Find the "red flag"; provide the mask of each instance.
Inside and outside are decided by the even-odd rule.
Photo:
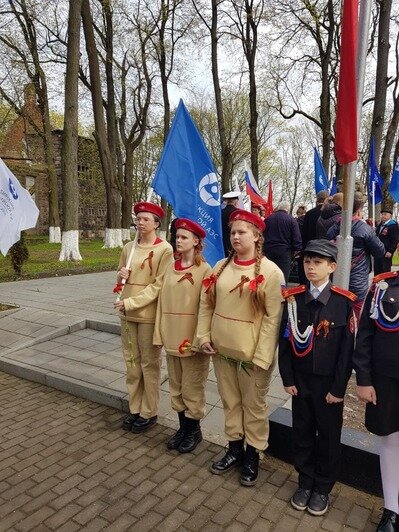
[[[273,181],[269,180],[268,189],[268,196],[267,203],[265,209],[265,217],[266,217],[273,213],[273,199],[272,182]]]
[[[337,160],[339,164],[346,164],[357,160],[358,156],[357,121],[356,71],[357,45],[358,19],[358,0],[343,0],[343,12],[341,42],[339,83],[338,90],[337,109],[335,139],[335,152]]]

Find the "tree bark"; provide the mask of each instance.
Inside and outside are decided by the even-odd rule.
[[[94,36],[93,23],[89,0],[83,0],[82,9],[82,19],[86,45],[86,49],[89,61],[89,67],[93,110],[95,125],[95,131],[94,136],[97,143],[103,173],[106,192],[107,216],[107,224],[104,244],[104,248],[122,247],[121,226],[121,196],[117,180],[116,168],[113,162],[103,111],[103,100],[102,96],[98,52]]]
[[[64,127],[62,142],[61,167],[63,198],[63,224],[62,245],[59,260],[64,261],[70,260],[77,261],[82,260],[79,250],[78,204],[79,199],[78,166],[78,81],[80,54],[80,36],[82,0],[69,0],[68,34],[67,57],[65,87]]]

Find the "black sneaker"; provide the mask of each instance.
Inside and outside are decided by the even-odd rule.
[[[324,495],[313,491],[309,501],[307,507],[308,512],[313,515],[318,516],[324,515],[328,511],[329,501],[328,495]]]
[[[377,532],[394,532],[399,529],[399,515],[394,512],[390,510],[384,508],[383,514],[377,528]]]
[[[290,501],[292,506],[297,510],[302,511],[306,510],[307,506],[312,494],[312,490],[308,489],[304,489],[299,487],[296,491],[292,497]]]

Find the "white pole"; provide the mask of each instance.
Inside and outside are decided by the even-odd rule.
[[[375,206],[375,182],[373,179],[372,184],[372,212],[373,226],[374,228],[376,227],[376,223]]]
[[[334,275],[334,283],[339,286],[347,289],[349,285],[350,267],[352,257],[353,239],[351,235],[352,219],[352,209],[354,198],[356,177],[357,161],[347,164],[348,175],[347,179],[348,183],[343,192],[347,197],[343,200],[346,208],[342,213],[342,219],[341,223],[340,234],[337,238],[338,255],[336,271]],[[356,80],[357,84],[357,117],[358,139],[360,133],[365,74],[368,39],[371,9],[371,0],[361,0],[360,5],[358,33],[357,48]]]
[[[126,263],[125,267],[128,269],[132,260],[135,250],[137,246],[138,238],[138,231],[136,227],[136,229],[135,238],[134,238],[130,252],[128,257]],[[147,197],[146,202],[150,202],[153,193],[153,189],[151,188],[150,187]],[[126,279],[122,279],[121,284],[124,286],[126,283]],[[119,301],[120,299],[121,291],[117,296],[116,300]]]

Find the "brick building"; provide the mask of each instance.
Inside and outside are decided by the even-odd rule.
[[[22,116],[18,116],[5,133],[4,141],[0,147],[0,156],[18,179],[31,193],[40,211],[37,225],[34,231],[41,234],[48,233],[48,214],[49,210],[47,170],[44,154],[43,142],[35,127],[41,130],[42,126],[41,114],[36,101],[36,93],[33,85],[29,84],[24,88],[24,101]],[[76,198],[79,202],[79,227],[83,235],[88,237],[97,236],[103,236],[106,219],[106,210],[105,191],[101,167],[96,145],[93,139],[80,136],[78,140],[78,164],[79,186]],[[55,163],[58,179],[59,206],[62,225],[62,193],[61,170],[61,151],[63,131],[55,128],[52,133],[55,157]]]

